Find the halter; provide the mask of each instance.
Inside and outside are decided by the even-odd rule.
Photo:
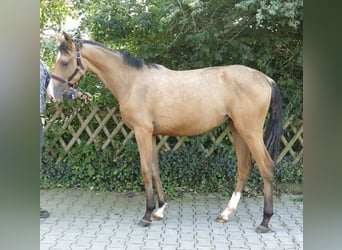
[[[77,67],[74,71],[72,75],[66,80],[63,79],[53,74],[52,73],[51,78],[60,82],[61,83],[67,83],[68,86],[76,89],[78,86],[77,84],[69,82],[77,75],[75,74],[80,73],[82,79],[83,75],[81,70],[84,70],[84,67],[81,61],[80,45],[79,42],[75,42],[76,54]]]

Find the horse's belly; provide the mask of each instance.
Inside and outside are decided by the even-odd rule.
[[[176,114],[172,117],[165,119],[156,120],[154,123],[154,134],[166,135],[175,136],[190,136],[202,134],[207,132],[221,125],[228,117],[223,113],[219,115],[200,113],[201,114],[180,116]]]

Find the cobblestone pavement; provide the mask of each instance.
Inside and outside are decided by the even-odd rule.
[[[147,250],[168,249],[172,250],[179,249],[275,249],[303,249],[303,207],[302,196],[284,195],[274,198],[274,215],[271,220],[270,226],[272,231],[266,234],[256,234],[255,229],[262,219],[263,197],[249,198],[242,196],[237,211],[230,216],[230,220],[224,224],[215,222],[215,218],[219,215],[226,206],[229,198],[216,195],[201,195],[187,194],[180,198],[168,200],[164,221],[153,222],[150,227],[142,228],[136,224],[143,216],[145,209],[145,197],[143,193],[128,193],[100,192],[78,189],[54,189],[52,190],[41,190],[41,207],[48,210],[51,214],[50,218],[40,220],[40,250],[80,250],[143,249]]]

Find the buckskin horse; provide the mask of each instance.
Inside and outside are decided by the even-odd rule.
[[[94,41],[73,39],[63,31],[63,34],[57,34],[58,52],[51,80],[47,88],[48,96],[54,101],[58,101],[69,87],[78,87],[77,83],[86,72],[92,72],[101,80],[119,102],[122,119],[127,126],[134,131],[140,158],[141,170],[146,196],[146,211],[142,219],[138,224],[142,226],[148,226],[153,221],[164,219],[164,210],[167,204],[160,177],[156,139],[156,135],[183,136],[192,136],[205,133],[220,125],[224,122],[228,122],[237,154],[238,180],[232,196],[223,212],[216,218],[216,222],[227,222],[230,214],[236,210],[244,187],[250,175],[252,167],[252,155],[256,163],[264,183],[264,202],[263,219],[261,223],[255,230],[259,233],[269,232],[269,222],[273,213],[273,189],[274,169],[280,145],[280,139],[282,132],[282,104],[280,92],[275,81],[260,71],[240,65],[223,66],[181,71],[171,70],[161,65],[148,63],[134,57],[127,53],[118,52]],[[158,207],[156,207],[153,192],[153,184],[156,190],[158,199]],[[270,112],[264,136],[264,124],[270,108]]]

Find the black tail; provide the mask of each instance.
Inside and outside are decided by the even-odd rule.
[[[272,88],[272,92],[270,108],[271,108],[270,115],[267,128],[265,132],[264,139],[265,144],[270,155],[274,162],[276,163],[280,148],[280,139],[283,133],[282,122],[282,101],[279,88],[275,82],[272,79],[270,82]]]

